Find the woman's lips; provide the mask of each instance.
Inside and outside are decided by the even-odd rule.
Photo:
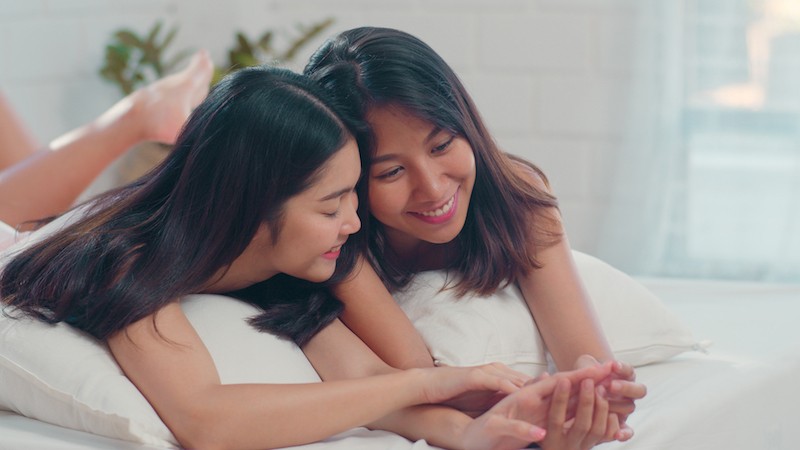
[[[444,204],[440,207],[432,210],[421,212],[408,212],[413,216],[425,222],[435,224],[443,223],[451,219],[455,214],[457,210],[457,192]]]
[[[341,252],[342,245],[338,245],[322,255],[324,259],[329,259],[334,260],[338,258]]]

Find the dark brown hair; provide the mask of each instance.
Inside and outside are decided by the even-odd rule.
[[[332,92],[345,107],[346,114],[364,120],[371,107],[398,106],[436,126],[465,138],[471,146],[476,159],[476,179],[465,226],[458,237],[458,253],[448,268],[459,276],[454,286],[461,295],[471,290],[485,296],[508,283],[512,283],[528,271],[539,267],[535,250],[556,243],[562,237],[555,223],[557,217],[549,213],[547,209],[557,207],[556,199],[521,176],[521,165],[526,165],[546,183],[544,176],[534,165],[508,155],[498,149],[466,90],[454,72],[434,50],[417,38],[405,32],[385,28],[363,27],[343,32],[326,42],[311,58],[304,72]],[[396,289],[405,285],[413,274],[403,268],[388,250],[383,226],[372,217],[365,225],[372,264],[390,289]],[[356,134],[365,164],[363,173],[369,173],[369,159],[375,150],[373,133],[367,129]],[[360,188],[361,198],[367,198],[368,181],[364,180]],[[530,252],[532,242],[535,251]]]
[[[267,222],[276,237],[280,232],[284,204],[315,181],[323,165],[353,136],[320,87],[303,76],[277,68],[257,67],[237,71],[217,84],[189,118],[173,150],[162,164],[135,182],[105,194],[84,205],[76,221],[14,254],[0,275],[0,296],[12,310],[51,323],[65,321],[102,340],[187,294],[200,292],[213,276],[228,267],[247,247],[261,224]],[[319,285],[285,276],[265,281],[262,285],[236,294],[265,309],[265,313],[250,320],[255,326],[304,342],[340,312],[342,306]],[[351,239],[343,249],[333,282],[350,272],[358,252],[356,239]]]

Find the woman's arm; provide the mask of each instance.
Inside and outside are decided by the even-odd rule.
[[[400,371],[386,365],[343,325],[338,320],[318,334],[305,348],[316,368],[327,378],[356,378],[308,384],[281,385],[259,384],[221,384],[213,360],[177,302],[162,308],[156,315],[140,320],[108,340],[111,351],[125,373],[149,401],[182,445],[191,448],[261,448],[282,447],[317,441],[351,428],[375,422],[382,427],[403,432],[410,438],[425,437],[453,448],[461,448],[460,437],[472,419],[457,410],[438,406],[420,409],[405,409],[414,405],[440,402],[470,390],[488,390],[508,393],[519,390],[525,379],[520,374],[498,365],[470,368],[437,368]],[[386,422],[378,420],[398,411],[403,411]]]
[[[519,280],[520,289],[535,319],[539,331],[559,370],[567,370],[573,368],[580,355],[588,354],[600,361],[612,360],[613,356],[590,299],[577,271],[565,233],[558,243],[544,249],[530,249],[537,252],[536,257],[542,267],[529,272]],[[555,217],[558,211],[550,211]]]
[[[551,397],[560,379],[576,386],[583,379],[598,381],[607,377],[612,369],[610,364],[592,367],[566,373],[536,381],[528,380],[522,389],[517,388],[526,378],[498,363],[474,368],[461,368],[445,367],[417,370],[429,378],[425,396],[428,403],[438,403],[464,391],[464,385],[480,390],[496,382],[496,387],[490,389],[511,393],[475,420],[461,412],[442,405],[423,405],[400,409],[372,422],[368,426],[395,432],[413,440],[423,439],[432,444],[446,448],[487,449],[521,448],[529,443],[541,440],[546,435],[542,428],[546,423]],[[314,337],[303,349],[323,380],[363,377],[373,373],[398,372],[385,363],[338,320]],[[341,348],[350,348],[347,358],[339,354]],[[577,389],[573,389],[572,394],[577,396]]]
[[[181,444],[189,448],[264,448],[289,446],[316,441],[383,416],[390,412],[425,400],[418,372],[395,373],[354,381],[290,385],[247,384],[221,385],[213,360],[177,302],[160,310],[156,315],[142,319],[109,339],[108,344],[115,358],[126,374],[153,406]]]
[[[373,352],[340,322],[336,321],[316,335],[303,349],[309,360],[320,375],[325,381],[368,377],[373,374],[403,372],[388,365]],[[465,414],[448,407],[429,405],[406,408],[400,408],[376,418],[367,425],[372,428],[383,429],[397,433],[414,440],[425,439],[432,444],[449,448],[462,448],[461,439],[472,419]],[[443,368],[417,371],[424,374],[441,376],[445,384],[435,391],[425,395],[428,403],[435,403],[443,401],[457,394],[452,388],[456,387],[463,370],[452,368]],[[477,372],[471,376],[486,376],[488,372],[495,371],[503,377],[508,376],[508,381],[503,390],[507,392],[516,391],[526,380],[512,371],[506,371],[499,365],[485,367],[486,372]],[[344,359],[340,353],[343,348],[350,349]]]
[[[544,213],[550,216],[550,222],[557,228],[551,231],[561,234],[561,239],[555,244],[545,248],[537,248],[530,244],[530,252],[534,252],[542,268],[531,270],[519,280],[519,286],[536,322],[539,331],[559,370],[567,370],[595,365],[601,362],[613,361],[614,357],[598,319],[592,302],[579,275],[558,210],[552,208]],[[615,361],[612,376],[603,382],[604,388],[608,391],[612,421],[619,417],[623,430],[615,435],[617,439],[626,440],[633,434],[625,425],[625,419],[634,409],[633,400],[642,398],[646,393],[645,386],[635,382],[635,374],[631,366]],[[539,189],[550,190],[542,179],[524,166],[519,166],[521,175]]]
[[[575,266],[566,232],[563,226],[560,213],[555,207],[539,212],[540,216],[530,212],[531,234],[541,232],[540,223],[549,225],[548,234],[561,237],[555,244],[541,248],[536,246],[534,239],[527,243],[529,253],[533,254],[542,267],[530,270],[517,282],[536,321],[537,327],[559,370],[568,370],[573,368],[581,355],[588,354],[600,361],[612,360],[613,356],[595,312],[594,307]],[[515,161],[516,174],[540,191],[550,192],[550,188],[541,174],[523,162]]]
[[[428,349],[421,336],[407,316],[397,304],[370,264],[362,258],[350,278],[334,288],[336,296],[346,305],[341,319],[352,331],[368,345],[370,349],[391,366],[403,369],[417,367],[433,367],[433,360]]]

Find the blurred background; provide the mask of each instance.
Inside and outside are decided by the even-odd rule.
[[[467,86],[500,146],[541,166],[559,198],[572,247],[597,256],[634,275],[800,283],[800,2],[793,0],[187,0],[0,0],[0,88],[40,141],[44,143],[96,116],[124,95],[118,86],[99,75],[106,61],[106,48],[120,29],[145,38],[160,22],[159,39],[174,31],[163,57],[175,59],[186,51],[208,48],[216,65],[226,66],[232,49],[240,48],[237,33],[254,43],[270,32],[271,58],[293,49],[297,51],[281,63],[299,71],[315,48],[338,31],[362,25],[387,26],[409,31],[428,43],[450,63]],[[111,181],[106,175],[93,189],[101,189]]]

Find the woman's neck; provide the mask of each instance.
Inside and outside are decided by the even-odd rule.
[[[452,265],[452,261],[456,254],[456,240],[442,244],[436,244],[414,238],[394,236],[386,235],[388,248],[392,257],[396,258],[400,265],[409,271],[414,273],[423,271],[444,269]]]
[[[235,262],[230,267],[222,268],[212,277],[202,289],[202,293],[217,294],[231,292],[243,289],[270,278],[278,273],[258,274],[254,274],[240,268]]]

